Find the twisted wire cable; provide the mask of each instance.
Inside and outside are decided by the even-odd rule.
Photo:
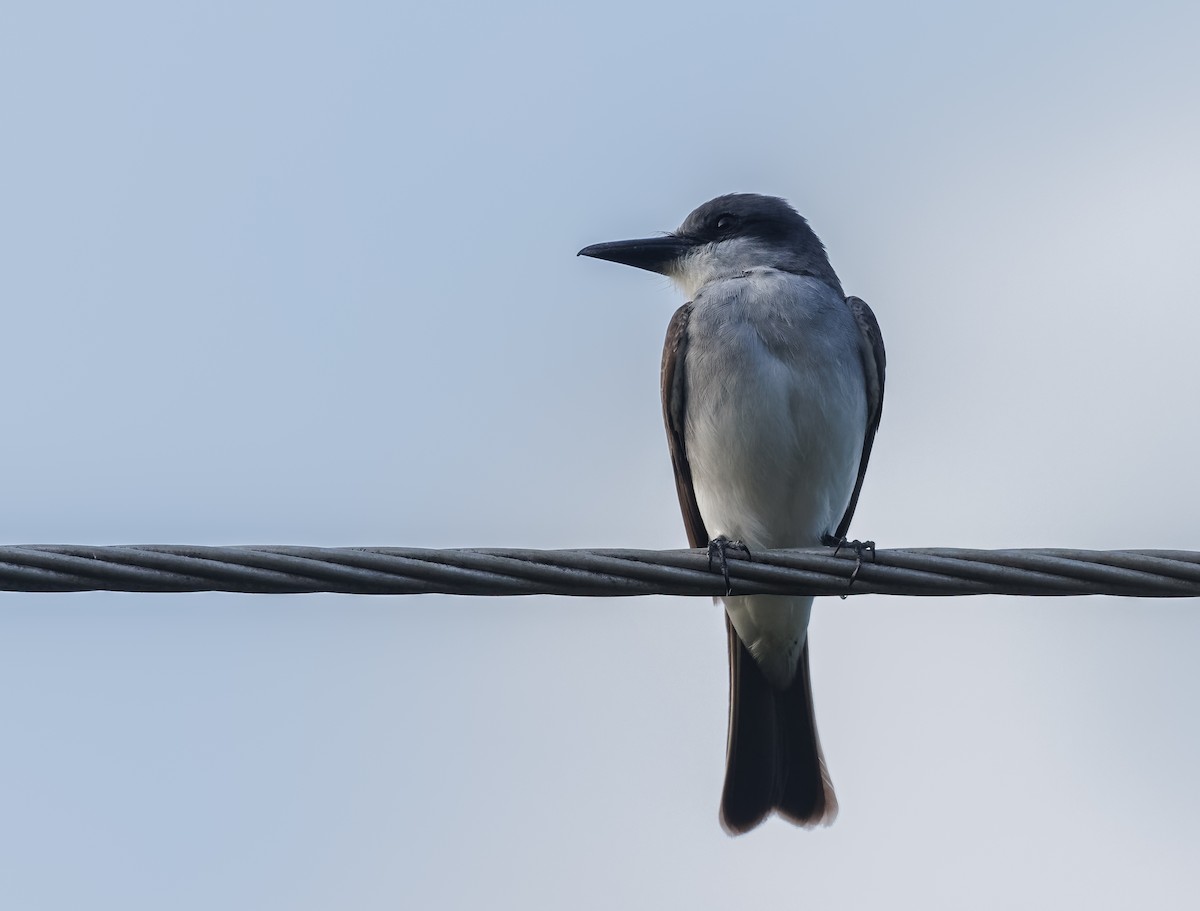
[[[631,550],[431,549],[382,547],[332,548],[293,546],[125,546],[31,545],[0,547],[0,591],[49,592],[72,591],[302,593],[410,594],[433,593],[481,596],[542,594],[601,597],[659,594],[703,596],[726,595],[725,581],[704,550]],[[882,549],[859,559],[852,550],[813,549],[755,551],[749,556],[730,550],[728,566],[732,594],[765,594],[954,596],[991,594],[1057,596],[1092,594],[1140,597],[1200,597],[1200,553],[1169,550],[1100,551],[1057,549],[976,550],[948,548]]]

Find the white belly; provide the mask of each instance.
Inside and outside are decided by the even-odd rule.
[[[844,514],[856,480],[866,426],[866,396],[857,325],[839,295],[819,281],[767,270],[713,283],[698,293],[689,325],[685,370],[687,396],[685,444],[698,506],[710,536],[725,535],[755,549],[814,546],[835,529]],[[812,598],[753,596],[722,599],[737,631],[770,679],[779,687],[790,682],[805,636]]]

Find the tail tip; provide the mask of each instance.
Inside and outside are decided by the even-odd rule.
[[[726,799],[722,801],[719,816],[720,825],[727,834],[732,837],[748,833],[774,814],[794,825],[807,829],[828,827],[834,823],[839,813],[839,804],[831,786],[826,779],[821,799],[816,804],[803,807],[789,807],[783,804],[766,806],[762,805],[749,806]]]

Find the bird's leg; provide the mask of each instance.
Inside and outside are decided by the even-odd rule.
[[[724,535],[719,535],[708,543],[709,572],[713,570],[714,561],[718,562],[726,587],[726,595],[731,594],[732,590],[728,568],[727,553],[730,549],[743,552],[748,560],[753,560],[749,549],[742,541],[731,539]]]
[[[862,565],[863,553],[869,551],[873,563],[875,559],[876,545],[874,541],[849,540],[845,537],[837,538],[827,533],[822,536],[822,544],[834,548],[835,555],[844,547],[852,549],[857,557],[854,569],[849,579],[848,587],[852,586],[858,575]]]

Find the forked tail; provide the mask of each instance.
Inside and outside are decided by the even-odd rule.
[[[721,806],[721,823],[730,834],[741,834],[754,828],[774,811],[795,824],[807,827],[832,823],[837,813],[838,805],[820,747],[815,724],[807,641],[801,651],[795,676],[785,691],[772,687],[726,617],[730,655],[730,715],[726,777]]]

